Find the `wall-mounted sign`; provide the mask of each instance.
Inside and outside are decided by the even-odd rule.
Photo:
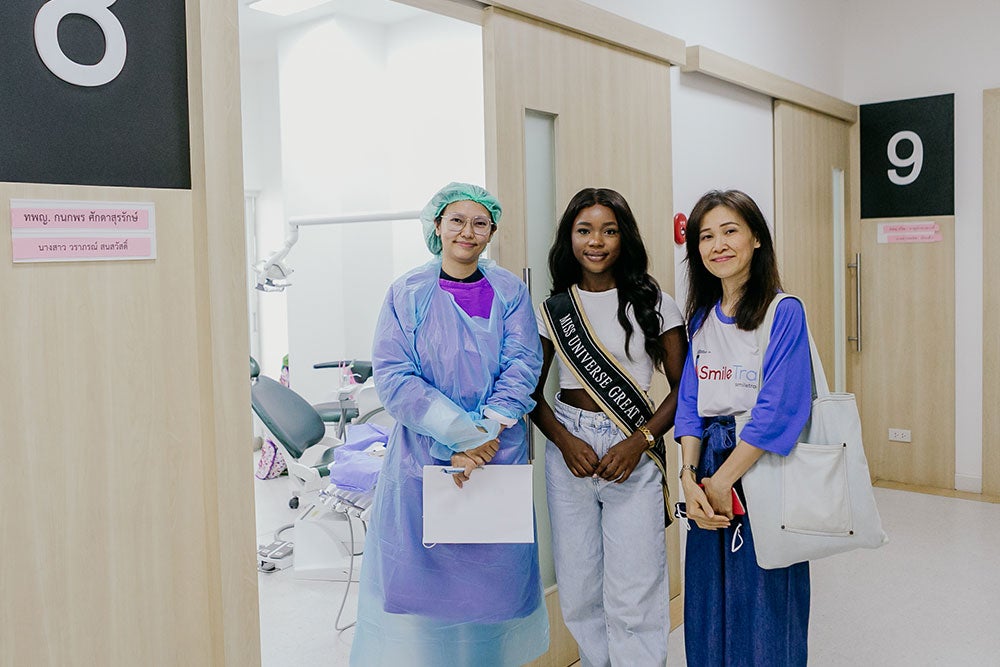
[[[19,200],[10,200],[13,262],[37,262],[156,259],[155,227],[155,206],[151,203]]]
[[[861,218],[867,218],[954,215],[954,94],[943,95],[860,106]]]
[[[939,225],[933,221],[922,221],[918,222],[879,223],[877,227],[877,243],[882,244],[911,243],[934,243],[943,240]]]
[[[3,28],[3,54],[0,69],[0,181],[187,189],[191,187],[185,12],[185,0],[158,0],[152,3],[117,0],[10,0],[0,3],[0,24]]]

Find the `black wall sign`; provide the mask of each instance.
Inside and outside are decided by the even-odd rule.
[[[114,0],[68,0],[0,0],[0,28],[4,55],[0,60],[0,181],[187,189],[191,187],[185,16],[184,0]]]
[[[860,106],[861,218],[869,218],[954,215],[954,94],[936,96]]]

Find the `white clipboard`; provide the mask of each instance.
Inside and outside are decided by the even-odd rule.
[[[488,465],[474,470],[462,488],[458,487],[444,466],[427,466],[423,467],[423,541],[425,545],[444,543],[534,543],[534,524],[531,465]]]

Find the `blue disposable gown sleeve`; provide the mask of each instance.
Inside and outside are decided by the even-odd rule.
[[[500,424],[493,420],[470,414],[421,377],[419,360],[416,350],[412,325],[405,328],[397,311],[394,297],[396,290],[394,285],[389,291],[378,321],[373,348],[373,374],[379,397],[388,412],[402,425],[435,441],[431,448],[433,458],[448,461],[452,453],[471,449],[497,437]]]
[[[540,375],[542,363],[542,350],[529,293],[523,283],[518,282],[518,288],[512,300],[504,306],[504,321],[499,374],[491,394],[486,401],[487,408],[510,420],[519,420],[536,406],[531,396],[536,387]]]
[[[812,377],[810,349],[804,308],[798,300],[790,298],[782,300],[777,307],[763,363],[763,381],[757,400],[751,411],[751,418],[741,431],[740,439],[754,446],[783,456],[790,453],[810,416],[812,399]]]

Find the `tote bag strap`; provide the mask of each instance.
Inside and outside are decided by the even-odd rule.
[[[760,355],[761,367],[759,377],[763,378],[763,362],[770,339],[770,335],[778,304],[786,298],[792,298],[798,300],[802,305],[807,335],[809,341],[812,372],[812,398],[829,395],[830,391],[818,351],[808,326],[808,319],[805,312],[805,307],[800,298],[790,294],[778,293],[770,304],[761,325],[756,329],[756,338]]]

